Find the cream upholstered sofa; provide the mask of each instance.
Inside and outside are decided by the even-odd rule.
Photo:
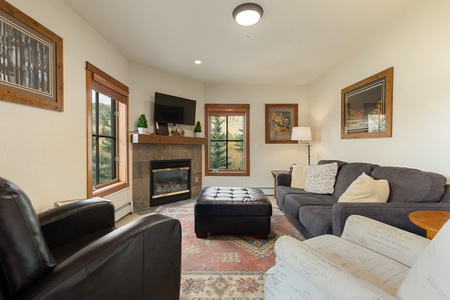
[[[428,299],[450,299],[450,221],[445,225],[431,242],[420,236],[362,216],[352,215],[347,219],[342,236],[322,235],[302,242],[287,236],[278,239],[275,245],[276,265],[267,271],[265,285],[265,299]]]

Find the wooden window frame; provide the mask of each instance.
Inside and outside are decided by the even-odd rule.
[[[207,147],[205,153],[205,176],[250,176],[250,104],[205,104],[205,132],[207,143]],[[245,155],[245,166],[244,170],[220,170],[216,171],[210,170],[209,166],[210,162],[210,138],[209,117],[212,115],[218,115],[216,114],[231,115],[245,115],[244,143]]]
[[[128,99],[129,89],[128,87],[88,62],[86,62],[86,98],[87,103],[86,107],[87,125],[87,197],[102,197],[124,189],[129,186],[129,158],[128,115]],[[119,113],[119,117],[117,123],[117,154],[120,159],[118,162],[117,179],[111,181],[107,183],[97,185],[94,190],[93,184],[92,163],[92,89],[108,95],[120,104],[116,106]]]

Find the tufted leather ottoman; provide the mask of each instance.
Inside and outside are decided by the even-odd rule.
[[[197,199],[195,205],[195,233],[198,238],[206,238],[208,233],[234,235],[254,235],[258,238],[267,239],[270,232],[270,221],[272,213],[272,205],[266,196],[260,189],[254,188],[228,187],[205,187]]]

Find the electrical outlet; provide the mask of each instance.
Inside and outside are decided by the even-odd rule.
[[[198,183],[199,181],[199,180],[198,176],[195,176],[195,182]]]

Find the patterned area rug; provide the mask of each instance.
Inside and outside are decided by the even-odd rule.
[[[252,236],[225,236],[209,234],[207,239],[199,239],[195,236],[194,227],[194,204],[186,204],[184,205],[167,205],[159,207],[155,212],[179,219],[182,225],[182,266],[181,299],[210,300],[214,299],[231,300],[247,299],[249,300],[264,299],[264,273],[275,264],[275,259],[273,248],[275,242],[281,235],[289,235],[300,240],[305,238],[300,234],[278,208],[273,208],[273,215],[271,219],[271,232],[267,240],[256,239]]]

